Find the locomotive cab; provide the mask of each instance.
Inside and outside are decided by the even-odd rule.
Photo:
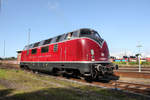
[[[83,48],[85,48],[89,50],[88,52],[92,53],[91,54],[91,56],[95,56],[95,58],[96,56],[95,61],[107,61],[108,63],[109,59],[109,52],[108,47],[106,41],[103,40],[105,39],[102,39],[98,33],[99,32],[94,31],[96,30],[85,29],[81,29],[80,32],[80,37],[83,38],[84,38],[84,37],[89,39],[92,41],[86,40],[85,39],[86,43],[87,44],[83,44]],[[84,51],[86,51],[85,49]],[[88,46],[85,46],[86,45]]]
[[[100,36],[95,30],[85,29],[81,29],[80,32],[80,37],[87,37],[92,39],[96,41],[97,41],[101,46],[104,40],[100,37]]]

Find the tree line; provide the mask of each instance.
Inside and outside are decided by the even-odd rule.
[[[14,57],[8,57],[4,58],[0,57],[0,60],[16,60],[18,58]]]

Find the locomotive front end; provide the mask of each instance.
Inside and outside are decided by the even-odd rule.
[[[116,69],[118,69],[117,66],[116,66],[112,64],[114,63],[110,62],[110,58],[108,46],[106,42],[106,41],[103,40],[102,48],[101,46],[99,53],[98,51],[96,55],[99,55],[99,57],[98,57],[96,62],[92,65],[92,72],[93,70],[92,74],[93,73],[92,77],[95,79],[95,78],[99,78],[108,77],[113,74],[113,70]]]
[[[114,66],[110,61],[110,58],[108,46],[105,40],[101,38],[99,34],[94,30],[84,29],[83,28],[80,32],[80,36],[85,37],[87,38],[84,38],[86,42],[86,44],[84,43],[83,47],[85,48],[84,52],[85,56],[85,59],[88,55],[88,59],[87,60],[91,63],[89,67],[90,67],[90,74],[85,74],[91,77],[93,79],[102,78],[113,74],[113,70],[116,69],[118,69],[118,66]]]

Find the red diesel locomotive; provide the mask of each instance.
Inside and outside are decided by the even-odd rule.
[[[109,60],[109,52],[106,41],[103,40],[95,30],[89,29],[80,29],[75,31],[64,34],[35,43],[25,46],[25,47],[21,53],[21,58],[20,67],[23,68],[27,68],[33,70],[45,71],[49,72],[60,73],[64,73],[76,75],[79,75],[94,79],[99,78],[106,75],[112,74],[113,72],[114,67]]]

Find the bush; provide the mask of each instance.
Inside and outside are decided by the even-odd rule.
[[[142,62],[142,65],[150,65],[150,62]]]
[[[135,62],[130,62],[127,64],[132,65],[137,65],[139,63]]]
[[[113,62],[114,64],[123,65],[127,64],[127,62]],[[128,62],[128,65],[138,65],[140,63],[136,62]],[[145,65],[150,65],[150,62],[143,62],[140,64]]]
[[[2,59],[4,60],[16,60],[18,58],[12,57],[8,57],[6,58]]]
[[[126,64],[126,62],[112,62],[115,64]]]

